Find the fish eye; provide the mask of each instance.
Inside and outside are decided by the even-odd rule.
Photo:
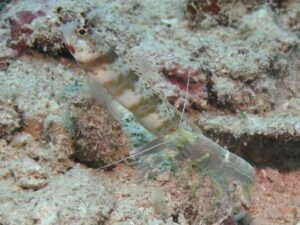
[[[76,28],[76,33],[80,36],[86,36],[88,33],[88,29],[86,28],[78,28],[77,30]]]

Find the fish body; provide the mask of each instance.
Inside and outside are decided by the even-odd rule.
[[[117,101],[133,114],[137,121],[150,131],[155,134],[158,138],[132,151],[130,157],[135,157],[159,151],[166,147],[173,148],[179,151],[183,157],[195,163],[204,159],[206,170],[214,171],[239,182],[248,196],[250,196],[250,190],[255,181],[255,172],[251,165],[241,158],[225,149],[213,141],[202,134],[201,130],[187,119],[161,96],[152,92],[149,84],[143,80],[143,70],[137,65],[130,67],[130,63],[120,56],[104,41],[100,38],[93,35],[91,31],[80,32],[80,24],[72,23],[62,25],[63,36],[70,51],[79,64],[89,72],[89,80],[90,86],[94,89],[100,90],[101,100],[110,108],[112,99]],[[109,109],[114,115],[115,109]],[[142,85],[146,89],[141,89]]]

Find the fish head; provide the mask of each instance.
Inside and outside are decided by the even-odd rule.
[[[89,25],[84,22],[78,21],[73,21],[62,24],[60,27],[65,44],[67,48],[74,58],[78,62],[82,64],[89,64],[94,63],[98,59],[104,57],[111,52],[111,49],[107,43],[97,35],[94,34],[95,32]]]

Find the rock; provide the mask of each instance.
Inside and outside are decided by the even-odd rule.
[[[105,186],[106,181],[103,177],[93,174],[84,168],[76,167],[65,174],[51,178],[49,184],[44,188],[33,192],[29,190],[21,190],[10,182],[0,181],[0,221],[4,224],[26,224],[31,225],[35,224],[52,225],[56,224],[67,225],[71,224],[74,225],[84,224],[93,225],[102,225],[109,218],[110,214],[113,209],[115,202],[112,195]]]
[[[286,186],[285,188],[284,184],[280,183],[276,181],[273,183],[273,190],[279,193],[284,193],[286,190]]]
[[[267,211],[268,217],[274,219],[278,219],[282,218],[283,215],[282,214],[279,210],[278,208],[269,208]]]
[[[295,213],[296,215],[296,208],[291,207],[287,206],[280,208],[280,212],[282,213],[283,218],[285,218],[287,220],[293,220],[294,218]]]
[[[160,182],[168,182],[170,179],[170,173],[168,172],[164,172],[156,176],[156,180]]]
[[[12,133],[21,127],[21,117],[20,113],[16,111],[16,106],[15,106],[8,101],[5,102],[0,100],[0,138],[6,138],[11,139],[11,137]]]
[[[300,122],[296,122],[294,125],[294,130],[295,128],[296,135],[300,135]]]
[[[300,209],[300,195],[296,196],[293,196],[291,199],[291,204],[295,206],[296,208]]]
[[[254,225],[266,225],[271,223],[272,222],[268,219],[264,217],[260,216],[256,217],[255,217],[252,223]]]
[[[5,148],[3,147],[7,146],[8,142],[7,144],[7,140],[3,139],[0,139],[0,148]]]
[[[72,111],[75,133],[74,141],[75,139],[76,151],[75,156],[78,161],[86,164],[92,167],[100,167],[124,158],[128,155],[128,140],[122,129],[120,124],[110,116],[104,108],[89,98],[81,98],[80,105],[75,105],[72,107]]]
[[[11,142],[11,146],[14,147],[19,148],[24,147],[24,146],[33,144],[35,142],[33,137],[29,134],[22,132],[18,133],[13,137],[13,138]]]
[[[36,141],[37,140],[40,139],[43,131],[43,125],[41,121],[41,118],[35,117],[31,117],[33,118],[27,118],[24,120],[24,124],[23,131],[27,133],[32,135]]]
[[[87,224],[91,225],[104,224],[104,221],[108,218],[114,206],[115,202],[112,195],[104,185],[104,181],[98,176],[94,175],[86,170],[79,167],[77,167],[63,175],[52,179],[47,187],[35,193],[36,197],[32,200],[34,207],[31,213],[32,219],[36,221],[37,224],[43,224],[47,225],[54,224]]]
[[[47,174],[39,164],[35,161],[29,158],[26,157],[21,159],[12,161],[9,166],[10,169],[15,179],[16,179],[17,185],[23,188],[37,190],[43,188],[47,185],[48,181],[48,176]]]
[[[73,158],[75,149],[74,148],[74,143],[72,137],[70,133],[64,125],[60,122],[52,118],[48,119],[47,123],[45,126],[45,131],[43,135],[45,136],[47,140],[50,145],[55,145],[55,151],[52,152],[53,156],[54,157],[60,160],[66,160],[72,158]]]

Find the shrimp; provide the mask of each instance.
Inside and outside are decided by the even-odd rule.
[[[121,162],[131,158],[137,158],[159,152],[165,149],[170,149],[177,153],[174,163],[178,160],[188,161],[195,165],[193,168],[200,171],[204,170],[223,178],[215,180],[222,186],[224,186],[224,180],[231,179],[240,184],[248,205],[251,205],[251,190],[255,181],[255,172],[252,166],[247,162],[238,156],[222,147],[207,137],[203,135],[200,129],[191,122],[165,99],[155,92],[151,92],[151,88],[143,79],[143,73],[151,73],[151,69],[145,71],[145,65],[141,65],[140,58],[134,66],[126,61],[126,57],[117,54],[111,46],[102,39],[93,34],[92,30],[88,30],[78,22],[70,22],[63,24],[61,28],[66,45],[76,60],[88,73],[88,78],[90,86],[94,89],[98,89],[101,96],[98,96],[114,116],[118,117],[115,109],[111,107],[111,103],[112,99],[118,102],[134,115],[137,121],[154,134],[157,138],[144,145],[133,150],[127,158],[112,163],[103,167],[105,168]],[[145,82],[145,86],[147,86],[147,95],[139,89],[141,82]],[[166,115],[161,112],[162,107],[171,112]],[[147,63],[145,60],[141,63]]]

